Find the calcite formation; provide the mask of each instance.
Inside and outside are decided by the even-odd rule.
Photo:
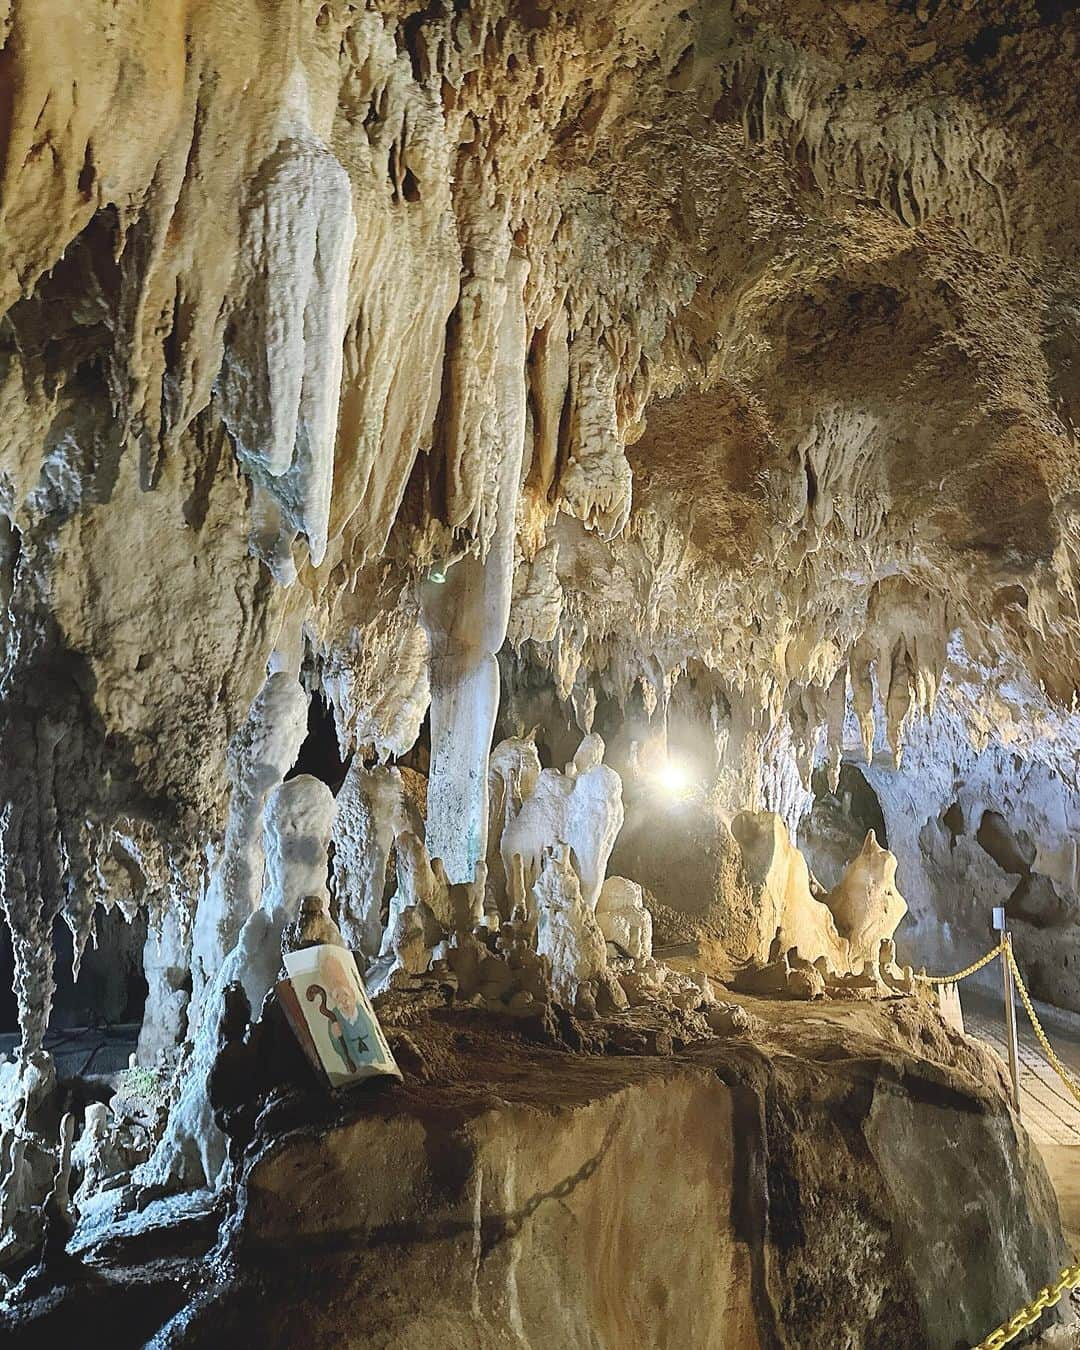
[[[598,924],[606,940],[626,956],[636,959],[646,959],[652,956],[653,921],[645,902],[640,885],[621,877],[608,877],[602,886],[595,913]]]
[[[604,1044],[652,1048],[723,1024],[710,978],[743,976],[817,995],[903,995],[912,963],[955,968],[986,947],[991,907],[1005,905],[1035,994],[1080,1010],[1080,541],[1077,14],[1048,0],[888,2],[439,0],[0,0],[0,903],[18,1046],[0,1074],[0,1263],[24,1261],[83,1210],[147,1213],[171,1191],[226,1188],[251,1120],[209,1090],[223,1040],[259,1092],[273,1091],[274,1019],[264,1003],[299,911],[340,931],[375,992],[519,1021],[571,1048],[585,1026],[623,1018]],[[144,947],[136,1064],[157,1086],[136,1131],[122,1091],[109,1108],[120,1152],[107,1153],[100,1110],[62,1102],[46,1036],[64,1019],[56,955],[79,963],[122,916]]]
[[[330,701],[342,754],[402,755],[430,713],[430,850],[461,885],[489,853],[482,784],[502,679],[550,681],[569,724],[611,732],[613,704],[663,727],[677,704],[697,710],[705,766],[731,810],[773,808],[796,830],[816,756],[840,765],[846,707],[870,748],[881,725],[894,757],[950,679],[962,728],[976,738],[992,681],[1059,708],[1069,727],[1077,657],[1073,563],[1075,298],[1071,283],[1074,21],[1053,6],[896,8],[885,18],[857,5],[827,18],[808,5],[617,6],[608,14],[485,2],[463,11],[336,3],[264,10],[162,2],[139,12],[53,1],[10,5],[4,21],[3,335],[2,590],[6,601],[4,887],[28,1049],[40,1043],[49,1000],[52,922],[62,913],[81,943],[120,887],[155,915],[158,941],[176,945],[167,912],[196,912],[215,865],[224,886],[245,804],[239,735],[268,671],[291,672]],[[987,678],[956,680],[960,638]]]
[[[831,913],[838,931],[848,944],[849,961],[878,961],[882,943],[891,940],[899,923],[907,911],[907,904],[895,887],[897,861],[892,854],[878,845],[874,832],[869,831],[862,849],[845,872],[838,886],[823,898]]]

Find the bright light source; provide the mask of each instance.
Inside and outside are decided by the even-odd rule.
[[[684,796],[691,786],[690,776],[684,766],[678,762],[669,758],[660,769],[657,776],[660,785],[670,796]]]
[[[428,575],[428,580],[436,584],[443,584],[446,580],[446,571],[444,567],[440,566],[435,566],[430,571]]]

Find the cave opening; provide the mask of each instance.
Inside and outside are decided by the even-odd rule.
[[[306,737],[302,743],[295,763],[286,775],[286,781],[304,774],[318,778],[336,794],[340,789],[348,769],[348,759],[341,756],[332,706],[319,689],[312,693],[308,706]]]
[[[1021,876],[1028,876],[1035,859],[1035,847],[1023,833],[1016,834],[1001,813],[987,808],[983,813],[975,835],[976,842],[1004,872]]]

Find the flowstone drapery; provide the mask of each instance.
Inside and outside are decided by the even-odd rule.
[[[137,1184],[151,1193],[182,1187],[221,1185],[227,1164],[226,1141],[214,1118],[210,1095],[210,1077],[221,1041],[221,1020],[227,1013],[226,990],[234,984],[242,988],[249,1010],[257,1017],[281,969],[282,940],[304,897],[315,895],[329,902],[327,853],[333,821],[334,799],[327,786],[311,776],[299,776],[280,785],[269,794],[263,814],[266,866],[260,904],[245,921],[232,948],[217,971],[206,992],[204,1015],[187,1048],[188,1056],[178,1081],[179,1095],[170,1112],[168,1124],[152,1158],[137,1172]]]

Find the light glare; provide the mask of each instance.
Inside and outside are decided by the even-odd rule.
[[[689,776],[684,766],[669,758],[659,772],[659,781],[662,788],[671,796],[683,796],[690,786]]]

